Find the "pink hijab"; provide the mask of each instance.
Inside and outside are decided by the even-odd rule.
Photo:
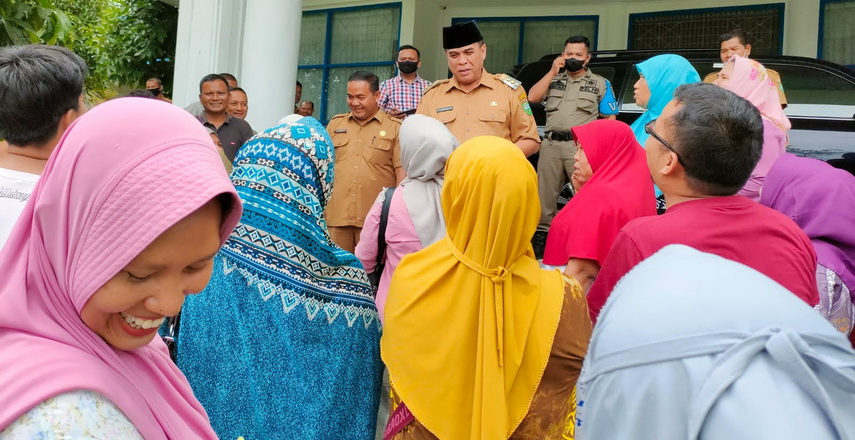
[[[757,107],[763,117],[769,120],[785,132],[791,128],[791,124],[782,109],[776,84],[770,79],[764,66],[756,61],[735,55],[727,63],[734,63],[734,68],[729,81],[722,87],[746,99]]]
[[[0,254],[3,273],[0,289],[0,431],[30,409],[55,395],[82,389],[100,392],[117,405],[146,439],[217,438],[202,407],[196,399],[185,378],[169,358],[164,342],[156,336],[149,345],[128,352],[112,348],[80,320],[81,309],[92,295],[167,229],[223,192],[232,196],[232,207],[222,224],[221,241],[225,240],[241,216],[240,202],[208,134],[198,121],[182,109],[160,101],[135,98],[124,98],[104,103],[81,117],[66,131]]]

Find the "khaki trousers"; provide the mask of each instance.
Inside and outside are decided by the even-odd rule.
[[[354,253],[356,245],[358,244],[362,228],[354,226],[328,226],[328,231],[333,242],[343,249],[351,253]]]
[[[557,197],[564,183],[569,179],[573,172],[574,159],[577,149],[575,141],[555,141],[548,139],[543,139],[539,153],[539,157],[537,169],[538,181],[538,189],[541,206],[541,216],[537,231],[548,231],[552,221],[557,212]]]

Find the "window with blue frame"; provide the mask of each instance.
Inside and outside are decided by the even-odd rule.
[[[751,53],[757,55],[781,55],[783,46],[784,3],[769,4],[655,12],[647,13],[629,14],[628,48],[665,50],[670,49],[717,49],[721,46],[719,36],[736,28],[742,29],[747,35],[752,48]]]
[[[489,73],[511,73],[515,65],[536,61],[546,55],[561,53],[565,41],[569,36],[584,35],[591,40],[592,50],[596,49],[599,16],[560,16],[556,17],[500,17],[478,18],[455,18],[451,21],[455,24],[472,20],[476,21],[484,37],[487,48],[487,56],[484,67]]]
[[[855,0],[821,0],[820,9],[819,33],[820,31],[818,54],[819,58],[834,62],[855,69]]]
[[[314,101],[316,111],[314,116],[325,123],[335,115],[347,112],[346,93],[347,78],[357,70],[373,71],[381,80],[394,76],[394,62],[399,44],[401,8],[400,2],[368,6],[303,12],[299,57],[298,79],[303,86],[302,100]]]

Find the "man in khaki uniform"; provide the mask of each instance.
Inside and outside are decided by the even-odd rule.
[[[364,71],[356,71],[349,77],[347,85],[347,100],[350,112],[334,116],[327,127],[335,148],[335,161],[333,193],[324,213],[332,241],[349,252],[354,252],[366,216],[382,188],[396,185],[405,177],[401,165],[400,148],[398,140],[400,121],[385,114],[379,107],[379,81],[377,75]]]
[[[545,134],[541,146],[537,169],[542,214],[533,242],[536,256],[541,257],[545,246],[547,232],[557,211],[557,197],[564,182],[573,175],[577,147],[570,130],[574,127],[594,121],[599,117],[615,119],[619,109],[611,85],[608,80],[590,71],[586,66],[590,59],[590,41],[586,36],[570,36],[565,42],[563,53],[555,59],[549,72],[530,89],[529,102],[534,103],[545,102],[546,121]]]
[[[740,29],[736,29],[720,36],[720,57],[722,62],[725,63],[734,55],[738,55],[742,57],[748,58],[751,50],[751,45],[747,43],[747,35]],[[778,90],[778,94],[782,108],[787,108],[787,102],[780,76],[776,71],[767,68],[766,70],[770,80],[774,82]],[[714,71],[704,77],[703,82],[712,83],[717,79],[719,71]]]
[[[474,21],[443,28],[443,46],[446,51],[449,69],[454,74],[452,78],[434,82],[426,91],[416,112],[432,117],[444,123],[460,142],[482,135],[491,135],[505,138],[513,142],[528,156],[538,151],[540,142],[535,121],[532,115],[526,94],[520,82],[504,74],[490,74],[482,67],[488,50],[479,29]]]

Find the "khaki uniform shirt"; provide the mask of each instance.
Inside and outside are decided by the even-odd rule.
[[[426,90],[418,107],[417,113],[432,117],[444,123],[454,136],[461,142],[477,136],[490,135],[501,137],[516,142],[522,139],[529,139],[540,142],[536,123],[532,115],[525,91],[518,81],[504,74],[493,75],[483,70],[478,86],[467,93],[463,91],[455,78],[437,81]]]
[[[334,116],[327,127],[335,148],[334,182],[332,196],[324,212],[328,226],[353,226],[362,227],[365,217],[376,199],[382,188],[395,186],[397,181],[395,169],[401,167],[400,147],[398,137],[401,122],[379,110],[375,115],[362,125],[354,118],[351,112]]]
[[[546,116],[545,131],[569,131],[571,128],[591,122],[597,119],[600,114],[600,103],[609,93],[610,101],[614,101],[613,92],[609,89],[610,85],[605,78],[592,72],[588,69],[584,75],[574,79],[566,71],[556,75],[550,83],[549,88],[544,99]],[[618,114],[617,106],[609,114]]]
[[[778,94],[782,107],[787,107],[787,102],[786,98],[779,73],[774,70],[766,68],[766,70],[770,80],[772,80],[776,85],[778,90]],[[703,82],[708,83],[713,83],[717,79],[719,71],[715,71],[710,73],[704,77]]]

